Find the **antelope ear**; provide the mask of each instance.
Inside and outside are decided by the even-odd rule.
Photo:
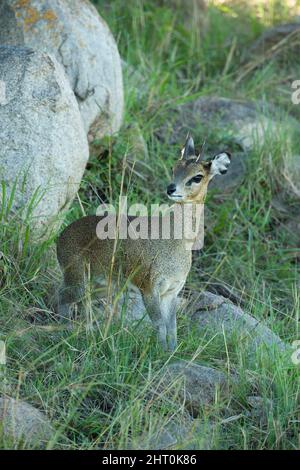
[[[214,156],[212,160],[209,162],[210,166],[210,175],[213,176],[218,175],[222,175],[226,173],[230,164],[231,160],[231,154],[228,152],[223,152]]]
[[[195,152],[194,141],[192,137],[188,133],[185,144],[182,150],[181,151],[181,158],[185,160],[195,156]]]

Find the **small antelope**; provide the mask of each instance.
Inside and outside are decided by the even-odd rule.
[[[154,239],[132,239],[118,240],[117,249],[114,239],[99,239],[96,233],[98,224],[101,220],[101,216],[86,216],[72,223],[63,231],[58,240],[57,247],[58,260],[64,275],[64,285],[60,293],[58,313],[63,317],[68,317],[71,304],[77,303],[83,298],[85,290],[85,275],[87,266],[89,266],[91,276],[108,275],[111,269],[113,259],[113,273],[121,273],[128,279],[141,291],[145,306],[164,349],[174,350],[177,345],[176,310],[178,303],[177,297],[184,285],[191,267],[193,239],[197,237],[197,233],[192,235],[192,239],[186,236],[179,238],[175,237],[176,218],[175,214],[173,228],[170,232],[169,240],[161,237]],[[193,138],[189,134],[181,153],[181,157],[177,162],[173,171],[173,181],[167,186],[167,195],[175,203],[173,207],[181,207],[188,203],[195,206],[204,204],[209,181],[216,175],[226,173],[230,162],[230,154],[226,152],[219,153],[208,161],[204,161],[201,154],[196,156]],[[128,217],[128,224],[133,219]]]

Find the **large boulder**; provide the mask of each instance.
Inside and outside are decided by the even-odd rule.
[[[227,139],[232,143],[238,144],[243,151],[248,151],[254,148],[257,143],[262,143],[266,132],[270,132],[274,130],[275,124],[270,107],[260,102],[256,103],[247,101],[234,100],[216,96],[210,96],[206,97],[201,97],[195,100],[181,105],[174,111],[175,121],[170,120],[169,124],[164,126],[163,131],[159,133],[167,137],[170,143],[177,143],[184,140],[188,128],[195,134],[197,139],[197,131],[206,129],[208,133],[212,131],[222,131],[222,140],[224,140],[224,132],[227,131],[228,135]]]
[[[225,298],[209,293],[209,296],[204,292],[204,299],[200,299],[198,303],[193,303],[193,312],[191,316],[191,322],[203,333],[208,330],[213,332],[213,334],[225,334],[227,338],[234,337],[239,339],[239,344],[249,345],[250,351],[254,351],[261,346],[265,347],[269,350],[276,349],[283,352],[288,349],[283,341],[269,328],[262,322],[253,317]]]
[[[232,162],[226,177],[216,177],[211,183],[211,187],[222,191],[231,190],[240,185],[246,172],[246,161],[250,151],[274,141],[278,135],[282,135],[286,129],[286,140],[290,140],[293,133],[299,133],[299,123],[291,116],[283,115],[281,111],[270,104],[262,101],[255,102],[238,100],[215,96],[207,96],[182,104],[171,110],[168,119],[157,132],[158,138],[169,143],[178,145],[178,142],[184,142],[188,129],[192,132],[196,142],[201,146],[200,136],[207,135],[207,143],[213,146],[208,149],[208,154],[218,151],[222,148],[231,151],[233,155]],[[288,160],[286,156],[282,156],[281,168],[289,176],[294,173],[293,181],[299,180],[299,159],[295,158]],[[283,181],[283,186],[288,187],[291,185],[287,181]],[[291,169],[296,165],[295,172]]]
[[[9,397],[0,397],[0,435],[2,434],[4,439],[14,443],[14,445],[22,444],[22,447],[27,448],[37,448],[44,447],[54,434],[55,432],[50,422],[44,414],[29,404]]]
[[[299,53],[300,24],[300,22],[296,22],[292,23],[280,24],[266,30],[254,43],[250,48],[249,53],[253,55],[260,55],[267,57],[282,56],[283,53],[288,53],[293,52]]]
[[[289,153],[283,156],[284,165],[282,173],[284,185],[284,189],[287,194],[292,196],[299,200],[300,196],[300,154],[291,154]]]
[[[0,181],[5,183],[8,198],[13,189],[15,180],[19,177],[19,184],[13,198],[13,205],[15,209],[31,203],[35,225],[41,229],[45,228],[55,220],[62,209],[67,209],[78,189],[88,158],[88,144],[77,102],[62,68],[55,58],[44,52],[36,52],[29,48],[8,46],[2,46],[0,50],[0,82],[2,89],[2,95],[0,101]]]
[[[123,110],[123,88],[121,62],[115,41],[107,25],[99,15],[95,7],[86,0],[2,0],[0,6],[0,44],[9,45],[24,45],[53,54],[63,66],[67,75],[78,102],[86,132],[92,127],[92,132],[98,136],[109,135],[117,131],[121,125]]]

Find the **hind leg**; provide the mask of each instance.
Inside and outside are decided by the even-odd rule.
[[[63,268],[64,280],[63,285],[59,293],[58,314],[61,319],[65,319],[69,320],[72,316],[72,306],[81,302],[84,296],[85,292],[85,279],[84,264],[79,260],[73,259],[71,264],[70,264],[65,268]]]

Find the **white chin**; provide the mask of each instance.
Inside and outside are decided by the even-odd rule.
[[[169,198],[170,199],[174,201],[183,201],[183,196],[179,195],[170,195],[168,196]]]

